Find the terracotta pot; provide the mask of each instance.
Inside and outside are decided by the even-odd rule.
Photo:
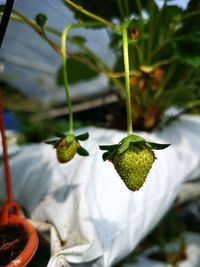
[[[22,225],[27,235],[28,240],[26,245],[22,252],[11,262],[7,265],[5,266],[8,267],[23,267],[27,265],[30,261],[34,255],[38,246],[38,237],[35,228],[24,218],[18,215],[11,215],[9,218],[9,223],[18,224]]]

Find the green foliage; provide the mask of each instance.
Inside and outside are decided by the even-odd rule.
[[[78,45],[82,45],[86,43],[86,39],[82,36],[75,35],[73,36],[68,37],[68,40],[73,43]]]
[[[199,67],[200,67],[200,41],[199,43],[200,37],[200,31],[197,31],[195,32],[182,37],[176,39],[173,44],[178,61],[179,60],[183,63],[185,63],[191,65],[196,68]]]
[[[35,143],[42,142],[46,139],[45,143],[55,145],[57,141],[61,138],[67,137],[66,136],[66,126],[68,126],[68,124],[66,120],[55,120],[51,119],[39,121],[34,121],[29,118],[28,117],[24,118],[24,114],[20,116],[18,113],[18,117],[21,123],[20,134],[21,132],[22,136],[20,140],[19,139],[20,143]],[[87,121],[87,122],[75,120],[74,123],[74,128],[77,129],[88,126],[91,126],[91,122]],[[82,134],[86,137],[87,133]],[[78,140],[79,136],[79,134],[77,139]],[[83,141],[85,140],[80,140]]]
[[[2,4],[1,6],[0,4],[0,12],[3,12],[5,7],[6,6]]]
[[[185,230],[185,225],[179,220],[175,211],[175,210],[172,209],[166,214],[159,225],[151,232],[147,238],[147,239],[155,244],[159,245],[162,249],[166,245],[177,240],[181,238]]]
[[[161,121],[166,110],[171,106],[182,107],[186,107],[198,98],[197,91],[200,74],[199,68],[200,64],[200,33],[199,29],[200,21],[200,6],[199,1],[194,0],[190,0],[188,6],[184,9],[167,1],[163,1],[163,5],[160,9],[155,0],[138,0],[134,1],[126,0],[98,0],[90,2],[82,0],[74,0],[73,2],[81,6],[85,9],[111,22],[116,21],[119,25],[126,21],[128,25],[129,42],[129,61],[130,69],[140,73],[136,75],[131,75],[131,93],[133,125],[135,129],[146,130],[150,130],[156,127]],[[120,31],[109,31],[110,41],[109,45],[116,55],[116,62],[113,68],[113,72],[124,72],[124,67],[122,41],[122,36]],[[99,66],[99,62],[93,57],[85,49],[81,49],[86,47],[86,39],[74,36],[68,39],[84,52],[84,57],[88,58],[94,65]],[[77,10],[73,9],[75,18],[84,22],[88,22],[88,17]],[[82,76],[78,75],[81,79],[87,74],[81,71]],[[119,94],[123,101],[126,95]],[[119,81],[123,84],[124,80],[120,77]],[[75,77],[69,81],[76,82]]]
[[[125,9],[125,1],[123,0],[116,1],[114,0],[98,0],[92,1],[78,0],[74,0],[73,2],[83,7],[91,12],[100,16],[110,21],[115,18],[120,18],[123,13],[125,16],[129,16],[132,12],[134,9],[134,13],[138,15],[139,13],[138,7],[137,5],[137,1],[129,1],[130,6],[129,10],[127,10],[124,12],[120,13],[119,6],[122,5]],[[74,14],[77,19],[81,19],[83,21],[89,21],[92,19],[88,19],[85,15],[83,15],[79,12],[73,10]],[[146,0],[141,0],[141,3],[146,9],[149,1],[147,0]]]
[[[97,73],[88,67],[81,63],[71,58],[70,57],[67,61],[67,65],[68,79],[70,84],[73,84],[77,82],[86,81],[96,77]],[[58,70],[56,79],[58,85],[62,86],[64,85],[63,74],[63,70],[62,65]],[[84,57],[86,56],[82,54],[77,54],[77,56]]]

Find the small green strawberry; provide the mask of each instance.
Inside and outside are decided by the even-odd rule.
[[[82,156],[87,156],[90,154],[80,145],[79,140],[81,141],[85,141],[89,137],[88,133],[86,133],[76,136],[70,133],[66,134],[57,132],[56,134],[56,138],[53,139],[45,142],[48,144],[51,144],[56,149],[56,153],[58,161],[61,163],[65,163],[71,160],[75,155],[77,153]]]
[[[117,172],[122,179],[126,186],[132,191],[136,191],[140,189],[144,183],[149,172],[154,162],[155,158],[156,158],[152,149],[163,149],[169,146],[168,144],[159,144],[145,141],[142,137],[135,135],[129,135],[121,140],[119,144],[104,146],[100,146],[100,149],[107,150],[103,155],[103,160],[110,160],[113,164]]]
[[[145,181],[155,159],[155,157],[153,151],[149,148],[144,145],[135,145],[131,144],[123,153],[116,153],[116,154],[111,161],[112,161],[117,172],[124,182],[129,189],[133,191],[136,191],[140,189]]]
[[[74,157],[78,150],[80,146],[79,142],[75,139],[74,139],[70,142],[68,142],[65,138],[63,139],[62,139],[55,145],[57,158],[60,163],[65,163],[69,161]]]

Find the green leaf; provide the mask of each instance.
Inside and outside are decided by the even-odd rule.
[[[89,133],[87,132],[82,134],[81,134],[77,136],[75,136],[76,139],[82,141],[84,141],[88,139],[89,137]]]
[[[88,151],[81,146],[80,147],[77,152],[80,156],[88,156],[89,155]]]
[[[200,36],[194,35],[191,39],[191,36],[186,36],[189,38],[187,39],[178,40],[172,43],[176,54],[177,59],[178,59],[183,63],[185,63],[191,65],[196,68],[199,67],[200,67]],[[195,40],[196,37],[196,42]]]
[[[106,150],[111,151],[116,150],[119,146],[119,144],[115,144],[113,145],[101,145],[99,146],[100,150]]]
[[[0,13],[2,13],[4,11],[5,5],[1,4],[3,5],[0,5]]]
[[[45,27],[43,26],[45,25],[47,20],[47,16],[45,14],[41,13],[40,13],[36,15],[35,20],[37,24],[41,27]]]
[[[82,36],[74,35],[75,36],[70,36],[68,39],[69,41],[75,44],[82,45],[86,43],[86,38]]]
[[[56,130],[55,131],[55,136],[61,138],[65,138],[66,136],[67,135],[63,133]]]
[[[167,147],[171,145],[169,144],[162,144],[150,142],[145,142],[145,143],[149,148],[159,150],[167,148]]]
[[[70,57],[67,61],[67,69],[69,82],[70,84],[74,84],[78,82],[89,80],[96,77],[97,75],[97,73],[89,68],[89,67],[71,58]],[[57,84],[61,86],[65,85],[64,84],[63,74],[63,70],[62,65],[58,70],[56,77]],[[77,56],[87,58],[88,60],[88,57],[86,55],[82,54],[78,53],[80,54],[76,54]]]
[[[128,149],[130,144],[130,140],[124,140],[120,146],[118,150],[119,155],[120,154],[127,150]]]
[[[173,87],[169,90],[167,90],[164,92],[160,103],[164,109],[167,109],[169,107],[173,106],[180,107],[184,107],[196,99],[195,91],[196,87],[194,86],[190,86],[186,84],[183,84],[185,85],[174,87],[173,89]],[[172,84],[171,86],[173,86]],[[178,76],[178,73],[177,74]]]

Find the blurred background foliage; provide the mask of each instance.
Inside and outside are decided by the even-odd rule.
[[[189,1],[187,8],[184,9],[176,5],[172,5],[169,1],[163,1],[163,5],[160,9],[154,0],[146,1],[147,0],[136,1],[120,0],[116,1],[110,0],[88,2],[90,1],[75,0],[74,2],[88,10],[111,21],[123,22],[125,20],[130,20],[130,42],[129,46],[130,66],[131,70],[137,71],[137,75],[133,74],[131,77],[132,107],[133,122],[135,129],[144,130],[151,130],[158,126],[162,119],[167,109],[171,107],[184,108],[199,103],[200,92],[199,88],[200,76],[200,32],[199,28],[200,22],[200,3],[196,0]],[[123,71],[123,61],[121,36],[110,30],[110,48],[116,53],[116,60],[113,71]],[[88,18],[79,12],[73,11],[77,20],[84,21],[88,21]],[[125,107],[122,113],[114,117],[113,126],[117,124],[115,120],[119,121],[119,116],[121,116],[121,121],[125,121]],[[120,95],[123,99],[124,96],[120,91]],[[125,124],[120,125],[123,129]]]

